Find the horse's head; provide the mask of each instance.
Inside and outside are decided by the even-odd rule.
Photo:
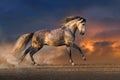
[[[86,21],[84,18],[81,17],[77,19],[76,25],[79,30],[81,35],[84,35],[85,33],[85,29],[86,25],[85,27]]]
[[[77,28],[79,30],[81,35],[84,35],[85,33],[85,26],[86,20],[84,18],[77,16],[70,16],[72,17],[67,17],[64,22],[65,24],[64,28],[65,27],[68,27],[70,30],[74,32],[74,30],[75,32]]]

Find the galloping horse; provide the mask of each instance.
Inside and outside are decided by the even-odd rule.
[[[70,62],[73,66],[74,64],[71,54],[71,47],[76,48],[81,54],[82,59],[85,60],[86,60],[86,58],[80,48],[74,43],[76,30],[78,29],[79,30],[81,35],[84,35],[85,31],[85,25],[86,21],[83,17],[77,16],[70,16],[72,17],[68,17],[66,18],[61,26],[62,27],[60,27],[56,29],[50,30],[41,30],[31,33],[23,34],[18,40],[15,45],[13,50],[14,52],[19,51],[26,48],[26,47],[29,41],[30,42],[31,40],[31,45],[27,48],[21,58],[20,62],[20,64],[28,53],[29,53],[32,61],[35,66],[36,64],[36,63],[34,59],[33,55],[42,48],[43,48],[44,45],[53,46],[59,46],[66,45],[69,56],[69,58]]]

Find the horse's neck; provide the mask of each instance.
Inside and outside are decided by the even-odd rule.
[[[75,24],[77,23],[74,22],[70,22],[72,23],[65,24],[66,28],[68,28],[74,35],[76,32],[77,28]]]

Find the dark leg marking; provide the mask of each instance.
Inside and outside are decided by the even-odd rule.
[[[69,57],[70,63],[72,63],[73,62],[72,57],[71,51],[71,47],[67,46],[67,49]]]
[[[73,48],[74,48],[78,50],[79,50],[79,51],[81,54],[83,60],[86,60],[86,58],[83,53],[81,49],[80,50],[80,46],[79,48],[75,43],[72,44]]]
[[[35,64],[36,66],[36,63],[34,59],[33,55],[41,49],[43,47],[39,48],[35,48],[30,52],[30,56],[34,66]]]
[[[19,64],[23,61],[26,55],[33,49],[31,45],[29,48],[27,48],[22,56],[20,61]]]
[[[67,46],[67,49],[69,57],[70,63],[74,66],[75,65],[73,61],[71,51],[71,47],[69,46]]]

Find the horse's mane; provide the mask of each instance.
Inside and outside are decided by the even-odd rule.
[[[80,22],[86,22],[86,19],[82,18],[84,17],[76,16],[70,16],[64,19],[62,24],[61,27],[64,28],[65,26],[63,25],[73,20],[78,19],[83,21]]]

